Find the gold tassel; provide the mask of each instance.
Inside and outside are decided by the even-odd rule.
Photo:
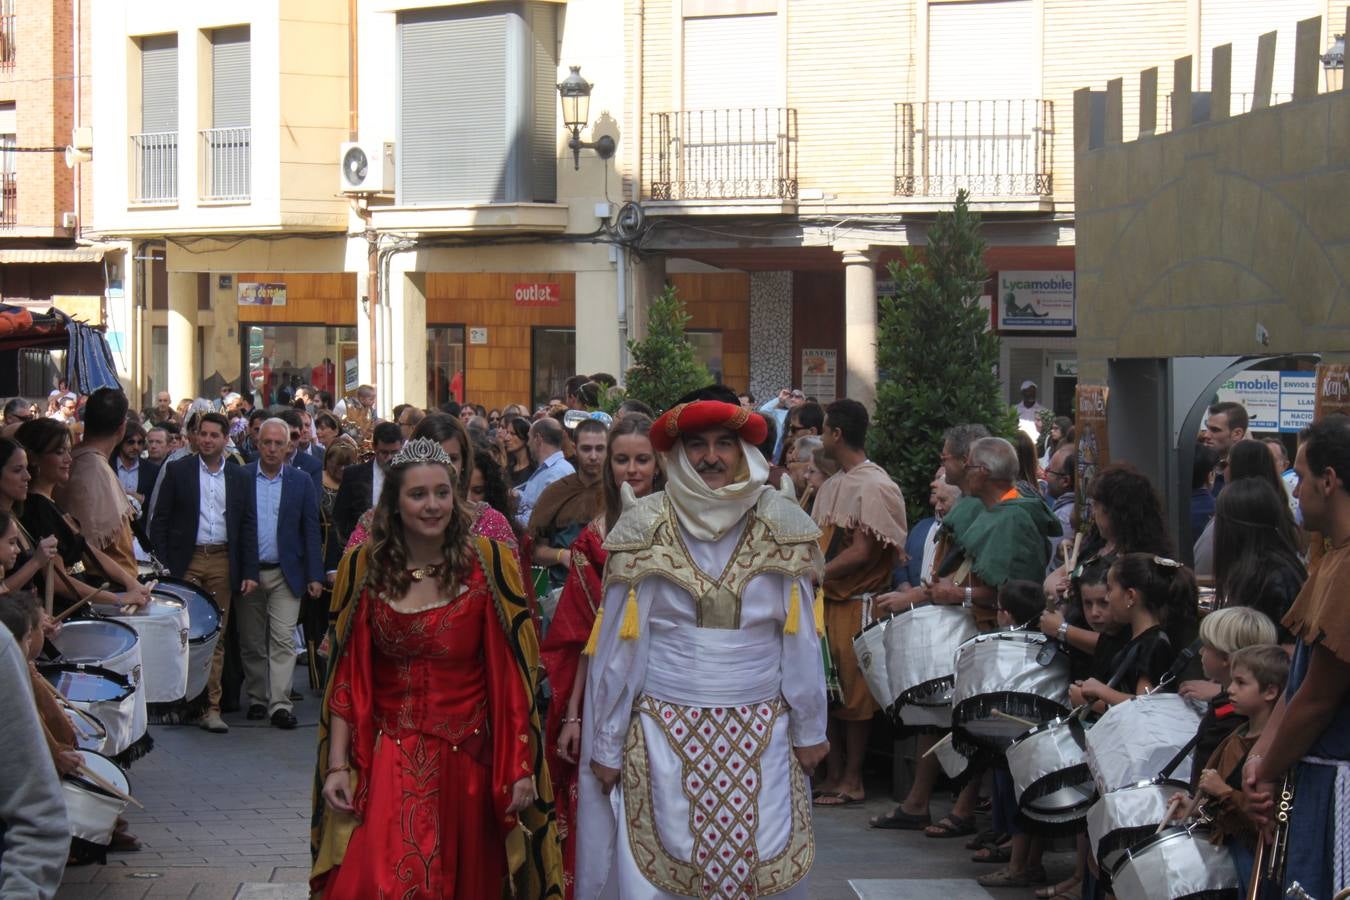
[[[799,632],[800,606],[800,597],[798,583],[794,580],[791,586],[789,606],[783,632],[787,635],[795,635]]]
[[[638,609],[635,587],[631,584],[625,605],[624,613],[619,632],[619,638],[626,640],[636,640],[639,636]]]
[[[822,638],[825,634],[825,625],[824,621],[825,611],[825,606],[823,588],[818,586],[815,593],[813,611],[817,636]]]
[[[582,655],[589,657],[594,656],[597,648],[602,626],[604,608],[602,604],[597,610],[595,620],[585,645],[582,651]]]

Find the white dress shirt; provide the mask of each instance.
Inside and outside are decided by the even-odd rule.
[[[377,462],[372,461],[372,482],[371,505],[372,508],[378,505],[385,477],[385,472]]]
[[[199,458],[199,510],[196,545],[200,546],[225,543],[227,538],[226,513],[226,488],[224,472],[226,463],[221,459],[218,471],[213,473],[207,467],[204,461]]]

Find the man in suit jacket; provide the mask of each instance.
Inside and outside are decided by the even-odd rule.
[[[285,463],[291,445],[289,425],[280,417],[263,422],[258,437],[259,459],[243,468],[253,480],[257,518],[257,556],[260,573],[258,588],[240,598],[236,613],[245,688],[249,698],[248,719],[260,719],[270,715],[271,725],[285,729],[297,727],[290,694],[296,661],[293,633],[299,617],[302,595],[317,598],[322,591],[323,562],[319,539],[318,496],[312,481],[299,469]]]
[[[132,522],[133,535],[142,544],[142,551],[151,551],[147,528],[148,506],[160,468],[159,464],[141,456],[142,451],[146,449],[148,438],[147,432],[138,424],[128,422],[123,439],[118,445],[110,461],[117,478],[126,494],[134,503],[135,517]]]
[[[321,459],[303,451],[301,445],[307,434],[301,413],[297,409],[289,408],[278,412],[276,418],[288,426],[289,445],[285,463],[300,470],[310,477],[315,487],[316,495],[322,490],[323,467]]]
[[[160,560],[174,577],[193,579],[212,595],[222,612],[222,632],[227,627],[233,593],[250,594],[258,585],[256,510],[253,479],[242,467],[225,463],[224,452],[229,427],[224,415],[212,412],[198,416],[195,433],[197,454],[168,463],[160,480],[150,534]],[[229,730],[220,715],[222,670],[226,644],[222,639],[215,647],[207,688],[209,707],[199,724],[208,731],[221,734]]]
[[[375,504],[383,485],[384,476],[390,462],[403,445],[403,437],[398,425],[391,422],[380,422],[373,430],[374,459],[368,462],[358,463],[344,468],[342,482],[334,502],[333,520],[341,545],[345,546],[360,517]]]

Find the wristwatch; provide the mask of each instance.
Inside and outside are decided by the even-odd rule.
[[[1066,621],[1062,621],[1060,625],[1058,626],[1056,634],[1057,639],[1062,643],[1066,642],[1069,627],[1069,623]]]
[[[963,608],[969,609],[973,607],[973,590],[971,586],[966,586],[964,589],[964,598],[962,604]]]

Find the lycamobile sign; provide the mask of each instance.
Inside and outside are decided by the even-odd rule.
[[[1005,271],[999,273],[997,297],[998,307],[998,327],[1000,331],[1047,331],[1072,332],[1075,328],[1075,280],[1073,271]]]

